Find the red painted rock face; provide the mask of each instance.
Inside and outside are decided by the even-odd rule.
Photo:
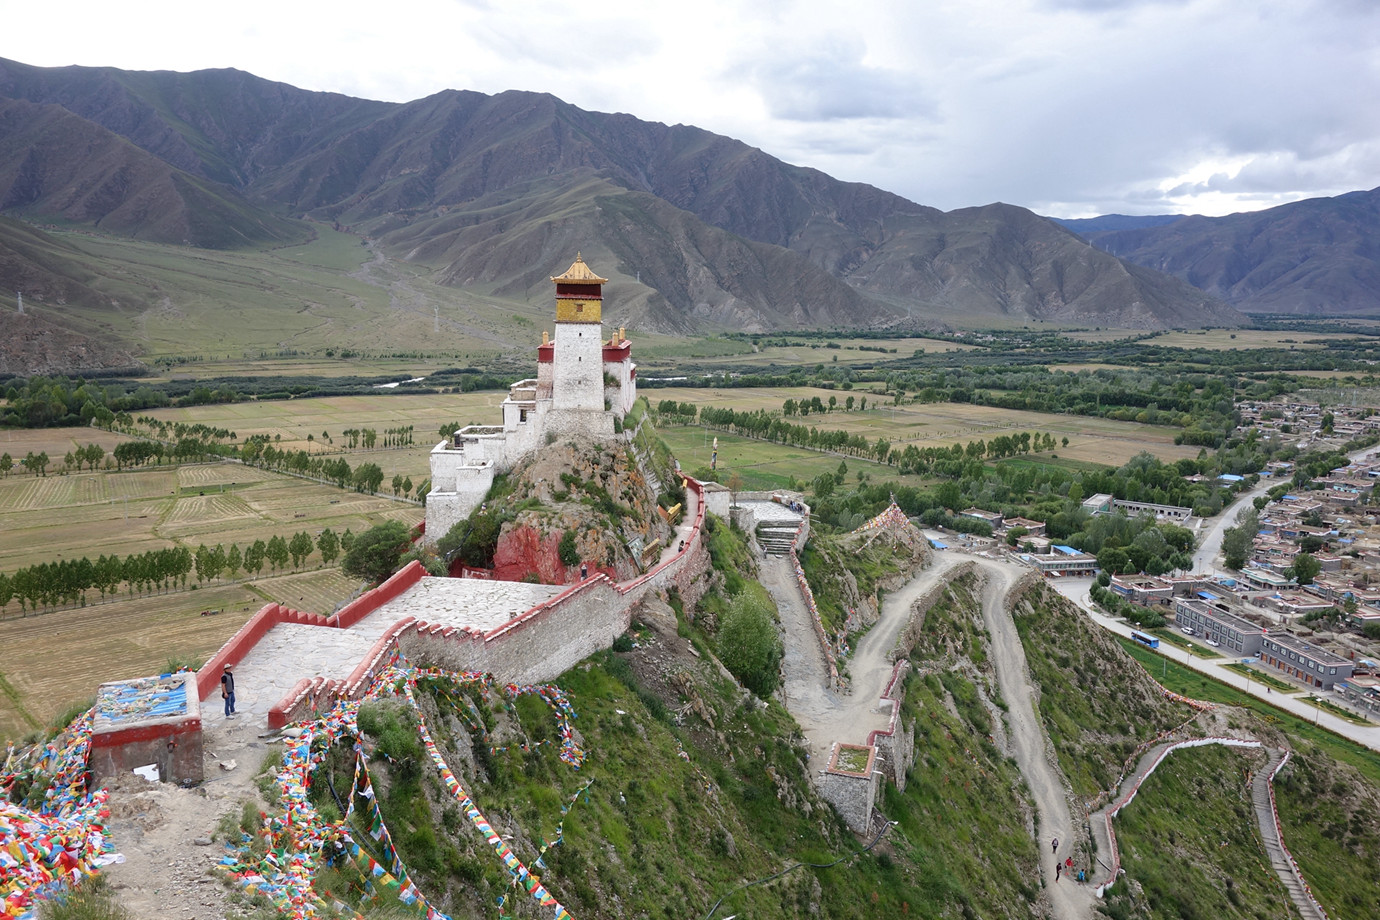
[[[565,568],[560,562],[557,551],[560,536],[552,534],[543,540],[539,532],[530,526],[520,525],[505,532],[499,539],[494,556],[494,578],[509,581],[519,581],[532,574],[536,574],[544,584],[561,584],[568,580]]]
[[[535,573],[544,584],[574,584],[580,580],[580,565],[566,567],[560,561],[558,550],[561,533],[550,533],[543,538],[539,531],[527,525],[518,525],[503,533],[496,546],[492,578],[497,580],[520,581]],[[589,565],[588,570],[590,576],[600,571],[617,582],[635,576],[635,572],[621,572],[617,567]],[[601,548],[598,554],[601,558],[605,551]]]

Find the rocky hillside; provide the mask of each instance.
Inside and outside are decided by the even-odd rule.
[[[304,233],[281,215],[332,222],[373,236],[393,255],[426,266],[447,283],[501,296],[525,292],[578,247],[615,281],[610,292],[628,304],[628,318],[665,331],[836,326],[927,326],[949,317],[1042,319],[1151,328],[1240,322],[1236,314],[1157,276],[1132,271],[1023,209],[1002,206],[943,213],[878,189],[787,164],[738,141],[695,128],[583,111],[546,94],[445,92],[404,104],[381,103],[295,89],[228,69],[189,74],[124,72],[108,68],[40,68],[0,60],[0,89],[17,142],[0,149],[0,211],[43,219],[62,218],[146,238],[221,247],[272,244]]]
[[[0,336],[0,375],[25,376],[63,374],[77,367],[89,374],[98,371],[138,372],[144,367],[127,352],[96,337],[86,336],[36,315],[27,312],[25,315],[9,314],[3,317],[4,334]]]
[[[1096,246],[1133,263],[1175,276],[1244,312],[1321,316],[1373,314],[1380,310],[1380,192],[1379,188],[1330,198],[1311,199],[1256,212],[1213,218],[1190,216],[1163,225],[1086,233]]]
[[[617,445],[592,445],[566,441],[551,444],[497,479],[485,503],[440,542],[443,554],[457,545],[460,560],[468,564],[492,570],[495,578],[511,581],[536,580],[546,584],[569,584],[578,581],[582,564],[622,582],[642,573],[630,547],[664,545],[671,531],[657,512],[657,500],[631,454]]]

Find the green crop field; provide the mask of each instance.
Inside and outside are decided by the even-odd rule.
[[[910,485],[917,485],[928,480],[913,475],[901,476],[895,468],[851,456],[847,457],[780,444],[755,440],[721,432],[712,432],[697,426],[660,426],[656,431],[688,473],[709,468],[713,439],[718,438],[719,449],[716,479],[725,483],[735,472],[742,477],[746,489],[757,490],[789,488],[793,478],[807,482],[824,473],[835,473],[841,461],[847,464],[850,482],[855,481],[857,472],[864,472],[875,480],[889,479]]]

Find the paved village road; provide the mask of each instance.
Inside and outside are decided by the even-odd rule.
[[[1275,692],[1261,682],[1227,667],[1238,660],[1214,653],[1211,657],[1199,657],[1176,645],[1162,641],[1156,652],[1163,657],[1224,683],[1373,750],[1380,750],[1380,726],[1373,723],[1359,725],[1336,716],[1311,702],[1307,695]],[[1124,619],[1110,617],[1094,606],[1089,595],[1091,578],[1053,580],[1052,586],[1084,611],[1092,621],[1110,632],[1128,638],[1135,627]],[[1156,676],[1155,667],[1149,669],[1151,676]],[[1321,699],[1329,699],[1329,694],[1321,694]]]
[[[1287,480],[1263,478],[1258,486],[1240,495],[1217,516],[1211,520],[1206,528],[1197,535],[1198,546],[1193,555],[1193,572],[1210,572],[1221,575],[1217,568],[1223,535],[1226,529],[1235,525],[1237,515],[1254,499]],[[1350,460],[1357,461],[1376,451],[1372,446],[1351,452],[1348,456]]]
[[[1007,730],[1016,759],[1038,810],[1037,841],[1042,876],[1056,917],[1081,920],[1092,918],[1092,890],[1063,880],[1057,883],[1050,841],[1055,836],[1072,842],[1076,837],[1063,784],[1050,757],[1043,729],[1035,714],[1024,651],[1005,601],[1009,590],[1026,570],[1014,565],[952,552],[939,554],[935,563],[885,600],[879,621],[860,643],[849,665],[855,692],[839,695],[828,687],[828,670],[789,560],[770,557],[761,567],[761,581],[779,605],[786,649],[783,664],[787,705],[806,733],[815,770],[824,769],[833,742],[864,743],[872,730],[888,725],[889,713],[878,708],[878,701],[892,670],[890,654],[915,602],[955,567],[967,561],[975,562],[984,578],[982,605],[1000,690],[1007,707]]]

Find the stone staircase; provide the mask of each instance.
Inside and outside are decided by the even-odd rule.
[[[797,527],[778,524],[763,523],[758,526],[756,532],[757,539],[767,556],[788,556],[797,531]]]
[[[1252,801],[1265,848],[1272,866],[1301,915],[1307,920],[1327,920],[1327,916],[1306,889],[1282,843],[1276,821],[1270,782],[1273,774],[1287,755],[1284,751],[1271,748],[1269,752],[1269,763],[1254,776],[1252,783]]]

